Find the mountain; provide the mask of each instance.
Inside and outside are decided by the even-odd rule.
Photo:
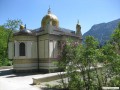
[[[86,32],[83,36],[83,40],[86,36],[90,35],[96,38],[96,40],[97,38],[101,45],[102,45],[108,40],[109,40],[111,35],[116,28],[117,28],[118,24],[120,21],[120,19],[116,19],[118,20],[114,20],[110,22],[106,23],[102,23],[93,25],[90,30]]]

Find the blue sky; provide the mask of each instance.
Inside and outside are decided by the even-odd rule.
[[[57,16],[59,20],[60,26],[68,29],[75,30],[75,28],[78,18],[82,29],[81,28],[83,34],[84,33],[90,29],[92,25],[100,23],[107,22],[120,18],[120,0],[0,0],[0,25],[6,23],[6,20],[11,19],[20,19],[24,22],[23,23],[27,25],[27,28],[32,29],[39,28],[41,25],[41,21],[44,15],[46,15],[48,9],[50,5],[51,8],[51,12]]]

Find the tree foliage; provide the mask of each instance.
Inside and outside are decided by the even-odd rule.
[[[12,40],[13,34],[13,32],[18,29],[19,25],[22,24],[22,21],[17,19],[13,19],[15,20],[7,20],[7,21],[4,25],[0,26],[0,66],[6,65],[10,65],[8,58],[8,52],[7,54],[8,50],[8,43],[11,38]]]
[[[8,22],[3,25],[6,29],[10,30],[9,34],[8,35],[7,42],[6,55],[9,53],[7,53],[8,51],[8,43],[13,34],[13,30],[14,32],[17,28],[18,30],[18,28],[22,23],[22,21],[18,19],[10,20],[9,19],[6,21]]]
[[[19,19],[13,19],[15,20],[8,19],[6,23],[4,25],[5,28],[11,30],[16,30],[20,27],[18,26],[22,24],[22,21]]]
[[[61,43],[61,52],[59,56],[57,66],[67,72],[66,76],[68,77],[68,82],[69,83],[65,84],[63,78],[62,80],[64,88],[68,88],[71,90],[102,90],[102,87],[105,86],[111,87],[114,86],[118,86],[120,87],[120,48],[120,24],[119,24],[117,29],[116,29],[112,35],[112,36],[111,40],[102,47],[99,47],[99,45],[98,41],[91,36],[87,36],[83,45],[80,44],[71,40],[66,41]]]
[[[8,30],[2,26],[0,26],[0,66],[9,64],[7,63],[8,59],[6,55],[7,41],[9,32],[11,31],[9,30]]]

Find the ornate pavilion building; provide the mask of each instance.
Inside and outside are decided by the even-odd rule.
[[[51,12],[49,7],[47,15],[45,15],[42,19],[41,23],[41,27],[37,29],[31,30],[27,29],[26,26],[21,25],[20,27],[20,31],[19,31],[16,33],[14,33],[14,40],[9,42],[9,48],[8,53],[9,59],[13,59],[13,68],[15,72],[37,71],[38,70],[41,72],[51,72],[58,68],[55,66],[53,62],[56,60],[57,60],[57,56],[60,52],[60,47],[59,47],[60,42],[64,41],[68,38],[72,38],[72,39],[81,43],[82,40],[81,27],[78,22],[76,26],[76,31],[71,30],[59,27],[59,21],[57,17],[53,14]]]

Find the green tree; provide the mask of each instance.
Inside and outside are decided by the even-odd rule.
[[[69,77],[68,82],[68,88],[73,90],[84,90],[82,89],[90,90],[98,88],[101,89],[101,83],[98,73],[97,65],[102,52],[98,49],[98,41],[93,38],[92,36],[87,36],[89,37],[86,37],[85,43],[86,44],[82,45],[77,42],[75,42],[71,40],[67,41],[69,42],[64,42],[62,45],[62,52],[60,57],[59,55],[60,59],[58,65],[59,67],[65,69],[63,70],[67,72],[67,77]],[[91,71],[91,67],[93,66],[96,69],[93,71]]]
[[[112,40],[111,41],[114,45],[116,49],[116,50],[120,55],[120,23],[119,23],[117,28],[116,29],[113,33],[112,36]]]
[[[7,54],[8,50],[8,43],[11,38],[12,38],[13,32],[15,32],[22,23],[23,22],[19,19],[16,19],[12,20],[8,19],[6,23],[3,25],[6,29],[10,31],[8,34],[7,41],[6,54],[7,56],[8,52]]]
[[[11,38],[12,40],[13,32],[15,32],[16,29],[18,29],[19,25],[22,24],[22,21],[17,19],[15,20],[7,20],[7,21],[4,25],[0,26],[0,66],[4,65],[8,65],[9,64],[10,66],[8,58],[8,52],[7,54],[8,50],[8,43]]]
[[[0,66],[5,65],[9,64],[8,63],[8,59],[6,55],[7,41],[8,35],[10,31],[11,30],[5,30],[7,29],[2,26],[0,26]]]
[[[95,38],[91,36],[87,36],[85,40],[85,44],[84,47],[85,45],[84,49],[85,47],[84,56],[84,61],[86,62],[86,66],[85,66],[87,70],[86,72],[87,74],[87,87],[88,85],[87,90],[91,90],[93,87],[94,89],[97,88],[101,89],[101,82],[98,74],[98,70],[97,67],[98,69],[98,64],[99,58],[101,54],[100,50],[98,49],[98,45],[99,45],[97,40],[93,39]],[[91,68],[90,70],[91,65],[93,68],[94,66],[95,72],[91,72]],[[97,78],[97,82],[96,80]]]
[[[102,86],[110,86],[108,87],[115,86],[119,86],[120,88],[120,24],[119,24],[117,29],[116,29],[112,35],[112,36],[111,40],[102,47],[100,48],[97,46],[99,45],[98,41],[91,36],[87,36],[83,45],[80,44],[71,40],[62,42],[61,45],[61,52],[59,56],[57,65],[60,69],[62,68],[67,73],[66,75],[68,78],[68,82],[67,87],[63,80],[62,78],[62,80],[64,88],[68,87],[71,90],[102,90]],[[102,64],[102,68],[97,67]],[[94,68],[92,71],[92,67]]]
[[[119,47],[120,43],[119,40],[120,42],[120,31],[119,26],[120,24],[119,24],[117,29],[113,32],[111,39],[107,44],[106,42],[106,46],[105,44],[101,49],[103,55],[102,56],[102,60],[101,60],[103,64],[104,70],[102,70],[102,81],[104,86],[116,86],[116,85],[120,84],[120,79],[119,80],[118,78],[120,78],[120,74],[119,75],[120,69],[120,55],[119,51],[120,51]],[[117,78],[117,80],[115,80],[116,78]],[[116,83],[117,81],[117,84]]]
[[[110,72],[111,71],[113,75],[109,83],[110,85],[119,86],[120,88],[120,72],[119,74],[120,70],[120,23],[119,23],[117,28],[115,30],[112,35],[111,41],[110,41],[113,48],[112,47],[110,51],[113,50],[112,52],[114,53],[111,55],[112,60],[108,59],[111,60],[109,62],[111,66]]]

